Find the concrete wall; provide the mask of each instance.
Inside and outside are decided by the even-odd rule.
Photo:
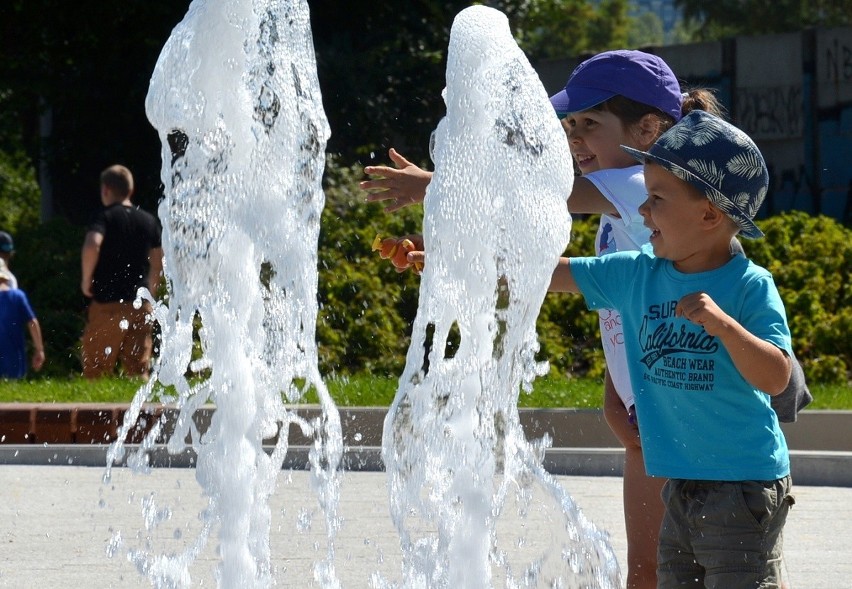
[[[669,63],[684,85],[715,88],[732,122],[750,134],[764,154],[770,173],[770,191],[759,217],[791,209],[827,215],[847,224],[852,222],[852,26],[755,37],[740,37],[718,42],[648,48],[644,49],[659,55]],[[566,59],[538,63],[536,68],[549,94],[562,88],[579,59]]]

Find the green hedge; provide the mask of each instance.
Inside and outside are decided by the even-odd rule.
[[[812,216],[799,211],[782,214],[757,223],[767,236],[759,240],[744,240],[743,247],[753,260],[771,271],[784,301],[793,339],[794,348],[802,363],[809,378],[816,382],[835,383],[849,382],[852,366],[852,353],[850,349],[850,335],[852,331],[852,286],[849,281],[852,267],[852,231],[831,218],[823,216]]]
[[[324,371],[347,374],[368,371],[397,375],[401,370],[416,306],[417,280],[411,273],[399,274],[369,250],[374,234],[395,235],[419,231],[422,209],[415,206],[388,216],[379,205],[366,203],[356,183],[361,177],[360,169],[329,166],[327,197],[320,248],[320,299],[323,306],[317,332]],[[849,272],[852,267],[852,231],[829,217],[792,212],[757,221],[767,236],[759,240],[742,240],[746,252],[757,263],[772,271],[787,309],[795,350],[812,382],[847,383],[852,377],[852,353],[849,336],[852,325]],[[600,378],[605,367],[596,314],[588,311],[581,297],[565,294],[549,294],[544,302],[537,324],[541,347],[540,358],[550,360],[552,372]],[[589,255],[593,250],[598,217],[575,219],[567,255]]]
[[[46,363],[39,377],[62,376],[81,372],[79,357],[79,340],[84,323],[84,299],[80,290],[80,253],[86,228],[74,226],[59,217],[45,224],[21,231],[15,235],[16,254],[12,265],[20,286],[27,294],[41,325],[46,353]]]
[[[366,203],[357,183],[362,177],[360,165],[346,169],[329,160],[326,177],[326,206],[323,214],[319,253],[319,315],[317,329],[321,369],[326,376],[370,373],[379,376],[397,376],[402,370],[416,308],[419,279],[410,272],[398,274],[370,249],[375,234],[394,235],[420,231],[423,207],[412,207],[387,215],[382,205]],[[767,238],[743,243],[749,256],[772,271],[787,308],[796,352],[812,382],[848,383],[852,366],[849,336],[852,327],[849,270],[852,265],[852,231],[830,218],[793,212],[758,221]],[[85,229],[57,220],[15,236],[18,252],[13,268],[29,296],[43,325],[49,362],[42,375],[80,374],[78,344],[83,322],[82,299],[79,293],[79,254]],[[580,296],[549,294],[545,300],[537,325],[541,342],[540,358],[549,360],[554,373],[601,377],[604,365],[596,314],[587,310]],[[592,252],[597,218],[575,219],[568,255],[587,255]]]

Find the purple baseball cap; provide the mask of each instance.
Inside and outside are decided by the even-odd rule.
[[[570,113],[587,110],[617,95],[654,107],[673,117],[676,122],[681,119],[682,94],[678,80],[669,66],[659,56],[635,50],[615,50],[598,54],[583,62],[575,68],[562,91],[549,98],[560,119]]]

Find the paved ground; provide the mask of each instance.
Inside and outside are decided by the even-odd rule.
[[[102,485],[103,468],[76,466],[34,466],[0,465],[0,587],[103,588],[131,588],[152,586],[127,559],[129,549],[147,549],[158,555],[183,550],[195,537],[204,503],[191,468],[158,468],[150,475],[137,475],[125,468],[116,469],[110,486]],[[796,492],[798,502],[787,525],[785,546],[792,589],[852,587],[852,488],[800,486]],[[398,536],[388,517],[384,474],[380,472],[344,472],[340,510],[344,521],[336,543],[335,565],[344,588],[368,588],[370,575],[376,572],[392,582],[398,580],[399,564]],[[325,533],[305,471],[282,471],[278,488],[270,503],[273,515],[271,545],[278,587],[312,587],[311,565],[325,554]],[[612,547],[622,563],[625,549],[619,477],[558,477],[589,519],[611,534]],[[213,571],[217,561],[213,547],[207,546],[192,567],[193,587],[216,587]],[[546,541],[552,535],[552,524],[545,515],[527,523],[526,538]],[[162,524],[147,529],[141,505],[153,496],[157,508],[149,511],[148,523],[163,518]]]

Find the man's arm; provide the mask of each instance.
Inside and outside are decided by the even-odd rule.
[[[161,278],[163,267],[163,251],[161,247],[150,249],[149,256],[149,271],[148,280],[149,290],[154,298],[156,298],[157,293]]]
[[[786,387],[790,378],[792,367],[790,359],[786,353],[773,344],[757,337],[719,308],[707,293],[697,292],[685,296],[679,301],[675,311],[677,316],[681,316],[696,324],[701,325],[708,334],[717,337],[725,347],[740,374],[754,387],[773,396],[781,393]]]
[[[95,231],[89,231],[86,235],[82,249],[81,256],[81,268],[82,272],[81,281],[81,290],[85,296],[90,298],[93,296],[92,291],[93,274],[99,258],[100,248],[103,241],[103,234]]]
[[[33,319],[28,322],[28,327],[34,349],[31,363],[32,367],[36,372],[40,371],[45,361],[45,356],[44,347],[40,325],[37,319]]]

